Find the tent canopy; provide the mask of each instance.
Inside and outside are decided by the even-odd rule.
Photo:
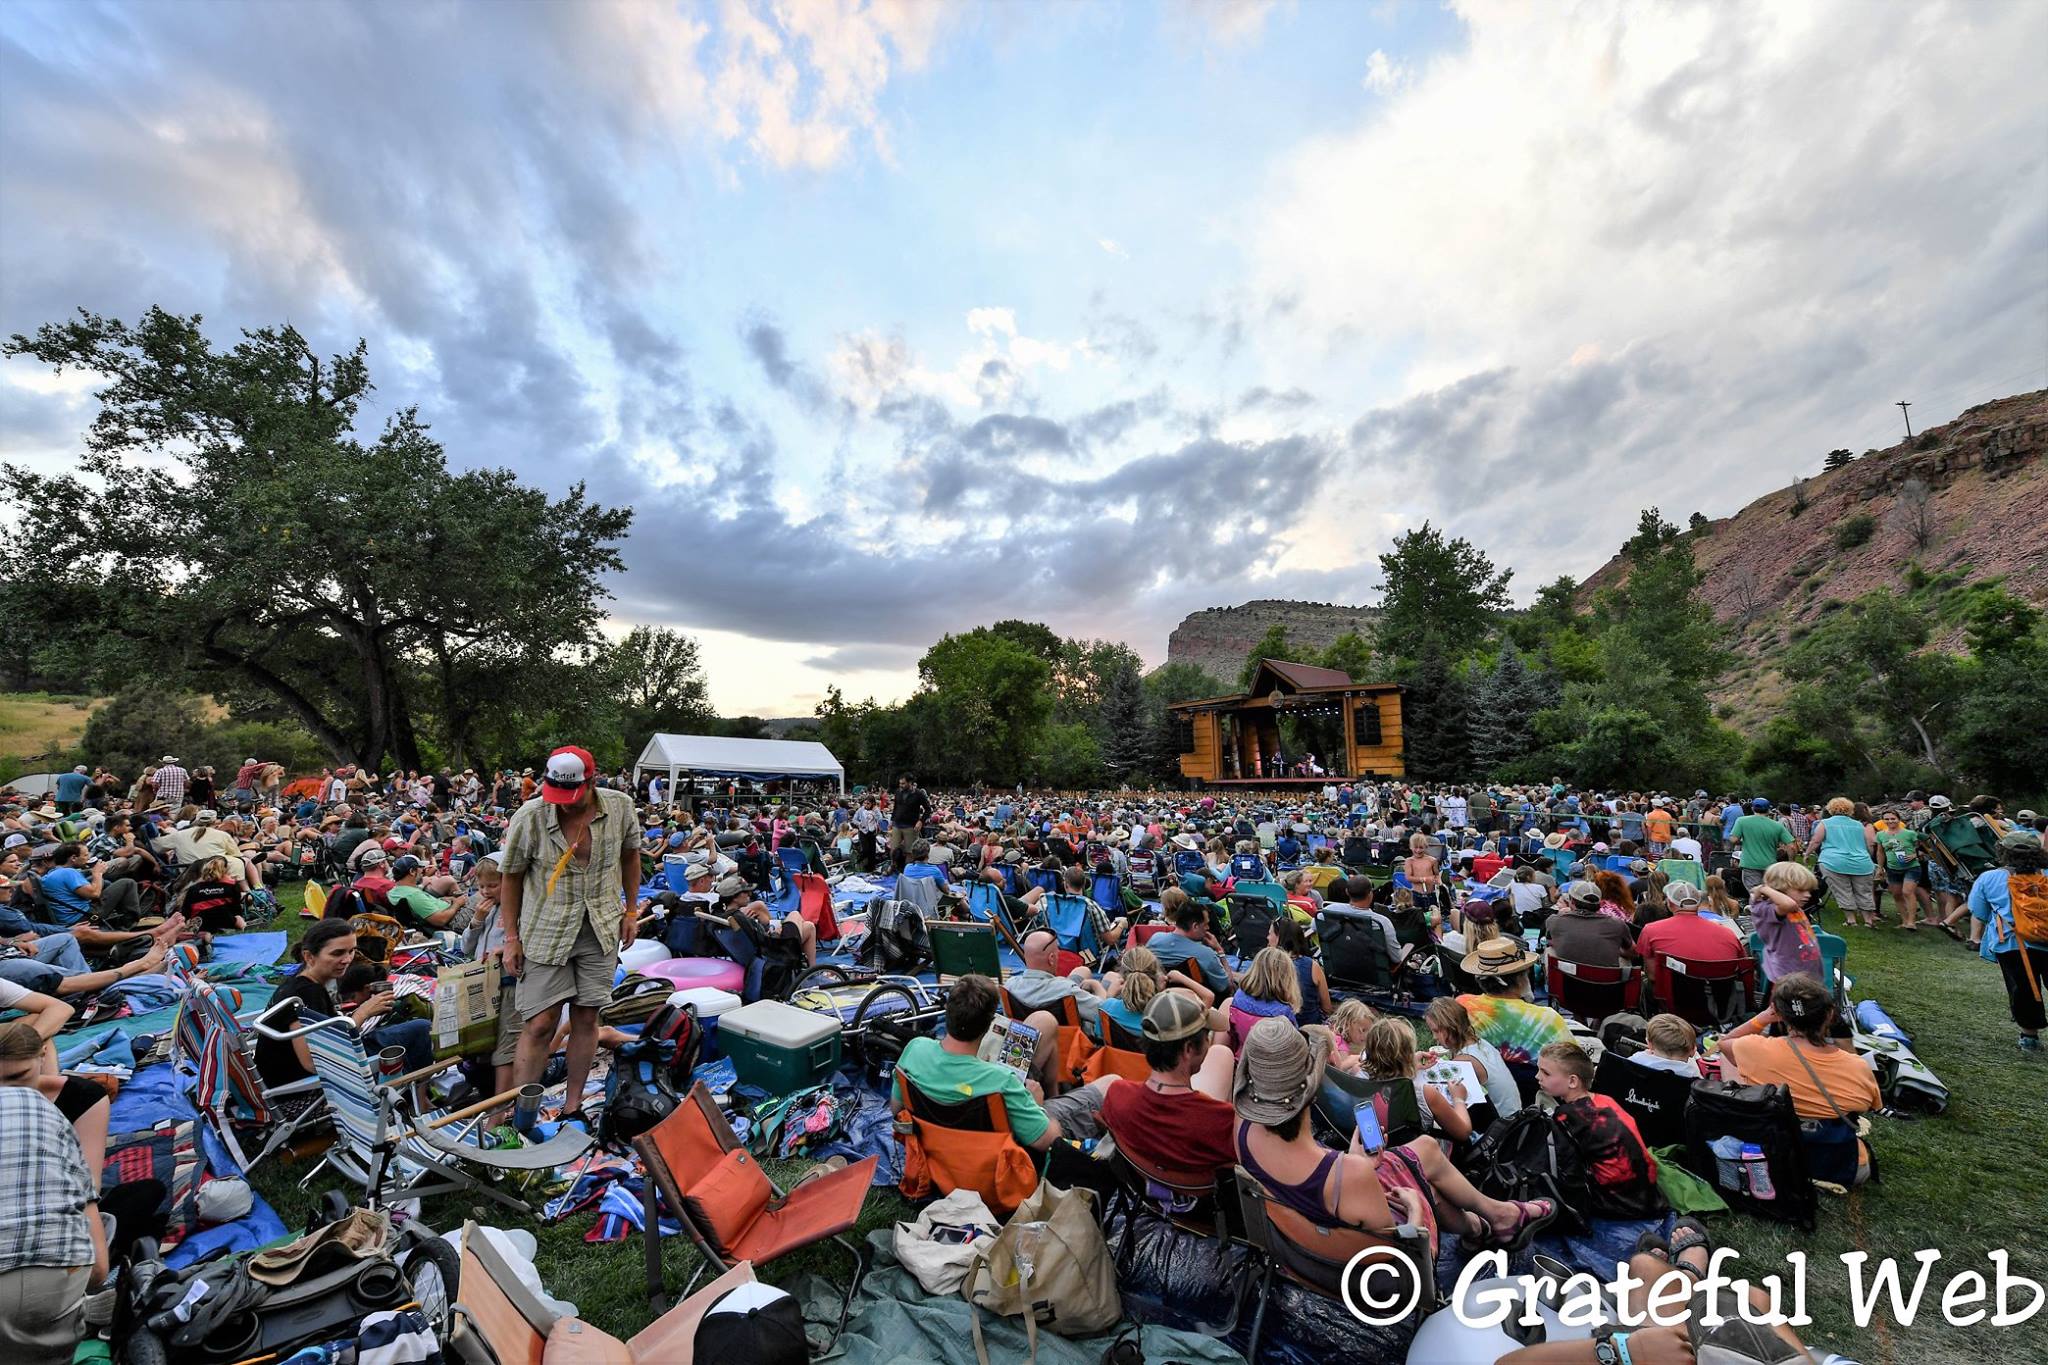
[[[844,768],[823,744],[813,741],[769,740],[693,735],[657,734],[651,738],[636,762],[636,773],[664,771],[672,778],[683,775],[765,781],[790,778],[821,778],[835,780],[844,791]]]

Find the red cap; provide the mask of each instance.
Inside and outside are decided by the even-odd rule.
[[[595,771],[594,760],[587,750],[574,746],[564,746],[552,752],[547,761],[542,788],[543,799],[552,804],[570,804],[576,802]]]

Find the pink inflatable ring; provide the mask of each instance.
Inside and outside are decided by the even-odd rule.
[[[676,989],[714,988],[740,995],[745,979],[745,969],[738,964],[725,958],[683,957],[651,964],[640,969],[644,975],[665,978],[675,983]]]

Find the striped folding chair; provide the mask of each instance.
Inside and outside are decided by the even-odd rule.
[[[267,1084],[254,1064],[253,1041],[232,1009],[240,993],[200,982],[188,990],[178,1023],[178,1046],[198,1075],[194,1102],[245,1175],[293,1139],[300,1129],[325,1118],[320,1081],[314,1076],[276,1088]],[[244,1140],[260,1144],[251,1156]]]
[[[304,1039],[335,1125],[335,1142],[300,1183],[305,1188],[321,1169],[330,1169],[363,1188],[368,1207],[450,1193],[482,1195],[527,1216],[538,1212],[531,1202],[501,1185],[505,1176],[553,1170],[584,1155],[594,1145],[590,1135],[568,1128],[542,1143],[514,1148],[484,1148],[474,1141],[485,1114],[514,1100],[517,1091],[507,1091],[448,1114],[418,1115],[409,1098],[411,1086],[452,1063],[442,1061],[422,1071],[385,1078],[366,1054],[354,1024],[345,1018],[324,1018],[299,1027],[279,1027],[282,1010],[296,1011],[296,1002],[287,1001],[257,1022],[257,1032],[280,1041]]]

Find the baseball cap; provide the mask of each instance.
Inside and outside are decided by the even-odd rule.
[[[1143,1016],[1142,1031],[1146,1040],[1164,1042],[1180,1041],[1207,1030],[1209,1025],[1207,1010],[1190,995],[1179,991],[1159,991],[1147,1005]]]
[[[1936,795],[1927,799],[1927,805],[1934,809],[1950,809],[1954,803],[1945,795]]]
[[[0,849],[11,849],[28,844],[28,835],[17,831],[9,834],[5,838],[4,842],[0,842]]]
[[[1770,809],[1772,804],[1768,797],[1758,796],[1752,799],[1751,805],[1753,810],[1760,811],[1765,811]]]
[[[1594,883],[1587,881],[1574,881],[1567,886],[1564,892],[1565,898],[1575,905],[1596,907],[1601,903],[1602,893]]]
[[[667,842],[669,847],[674,848],[681,847],[686,841],[687,836],[682,832],[679,831],[668,836]]]
[[[735,874],[722,877],[715,885],[714,890],[721,899],[728,899],[751,892],[750,884],[743,878]]]
[[[1674,881],[1665,889],[1665,897],[1670,904],[1679,906],[1699,904],[1703,898],[1701,891],[1689,882]]]
[[[1998,842],[1998,849],[2002,852],[2037,850],[2041,849],[2041,838],[2034,830],[2014,830],[2002,836]]]
[[[359,864],[366,867],[385,864],[389,859],[389,855],[380,847],[372,847],[361,855]]]
[[[382,841],[381,846],[386,853],[395,853],[405,847],[404,841],[394,836],[390,836]]]
[[[409,854],[399,857],[391,863],[390,875],[395,879],[408,875],[424,866],[423,861],[417,857]]]
[[[542,788],[543,799],[552,804],[570,804],[577,800],[595,768],[594,760],[587,750],[574,746],[565,746],[552,752],[547,761]]]
[[[202,809],[195,815],[193,823],[199,825],[216,823],[219,817],[217,812],[211,809]]]
[[[2020,822],[2031,823],[2039,819],[2038,815],[2035,811],[2028,809],[2023,809],[2018,811],[2015,818]]]
[[[747,1361],[762,1365],[804,1365],[809,1359],[802,1309],[794,1298],[777,1287],[756,1281],[740,1284],[714,1301],[697,1325],[693,1343],[695,1358],[700,1361]]]

